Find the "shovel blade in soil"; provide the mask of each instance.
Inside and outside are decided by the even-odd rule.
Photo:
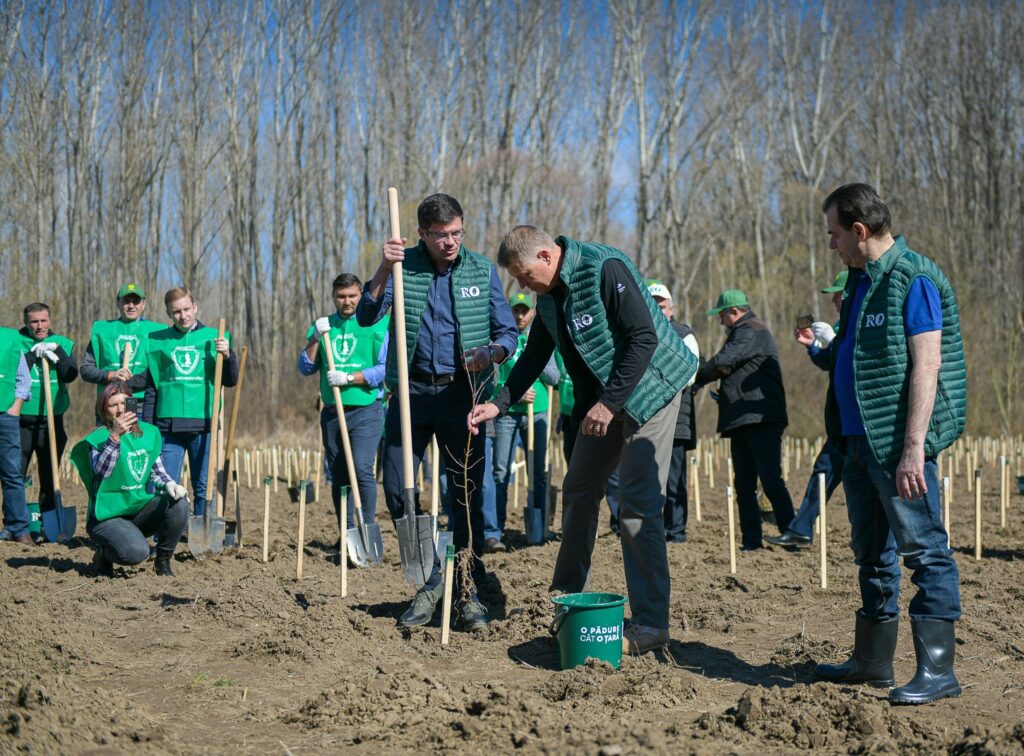
[[[42,511],[41,516],[43,532],[48,541],[56,543],[67,542],[73,537],[77,526],[77,516],[75,507],[64,507],[58,496],[54,510]]]
[[[384,548],[380,524],[376,522],[365,526],[365,549],[368,560],[372,564],[380,564],[383,560]]]
[[[346,529],[347,553],[348,558],[352,565],[359,568],[368,566],[369,560],[368,555],[364,546],[361,534],[358,527]]]
[[[434,537],[430,515],[416,515],[415,494],[414,489],[403,490],[404,507],[404,516],[394,519],[399,545],[399,554],[405,578],[409,583],[418,588],[424,586],[432,571],[435,557],[434,550]]]
[[[188,542],[190,553],[197,557],[209,554],[218,554],[223,550],[226,533],[226,524],[224,518],[202,515],[189,517]]]

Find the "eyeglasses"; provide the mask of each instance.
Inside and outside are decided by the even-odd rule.
[[[454,241],[461,241],[464,236],[465,230],[464,228],[462,229],[458,229],[448,232],[427,231],[423,232],[425,237],[433,241],[442,241],[450,238]]]

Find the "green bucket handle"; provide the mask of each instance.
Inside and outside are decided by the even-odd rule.
[[[556,636],[565,619],[569,613],[569,607],[564,604],[559,604],[555,615],[549,627],[549,631],[552,636]]]

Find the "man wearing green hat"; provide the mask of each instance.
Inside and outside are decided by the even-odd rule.
[[[812,545],[814,523],[820,509],[818,474],[824,474],[826,485],[826,503],[841,482],[843,463],[842,454],[837,444],[828,438],[815,459],[802,503],[786,531],[777,536],[768,535],[763,538],[766,542],[792,550],[806,549]],[[802,328],[798,326],[794,331],[796,341],[806,347],[812,363],[822,370],[828,370],[828,350],[839,324],[831,325],[822,321],[814,321],[810,327]],[[821,289],[821,294],[832,294],[831,301],[838,315],[841,309],[844,288],[847,280],[848,271],[841,271],[834,279],[832,285]]]
[[[742,550],[748,551],[762,548],[762,526],[756,491],[758,479],[771,504],[780,532],[784,532],[793,518],[792,502],[782,476],[781,457],[781,441],[788,419],[781,366],[773,336],[765,323],[756,317],[745,294],[741,290],[729,289],[721,293],[715,306],[706,312],[709,317],[716,316],[727,330],[726,342],[718,352],[700,367],[696,387],[720,380],[718,431],[724,437],[729,438],[742,538]]]
[[[144,317],[146,306],[146,293],[141,286],[135,283],[126,283],[117,290],[116,301],[119,316],[115,319],[94,321],[80,371],[83,381],[97,385],[97,393],[101,392],[105,385],[114,381],[122,381],[134,390],[136,399],[143,399],[148,363],[147,347],[150,334],[165,327]],[[130,353],[130,362],[127,368],[122,367],[126,351]]]

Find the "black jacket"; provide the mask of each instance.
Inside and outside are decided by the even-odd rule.
[[[694,408],[694,392],[692,386],[683,389],[681,392],[679,408],[675,430],[674,439],[688,441],[684,448],[691,449],[696,447],[696,414]],[[693,331],[685,324],[672,320],[671,324],[682,341]]]
[[[720,379],[718,432],[724,435],[744,426],[758,424],[781,424],[784,428],[788,423],[784,385],[777,349],[772,335],[765,324],[750,310],[729,331],[726,342],[717,354],[702,364],[698,374],[696,386],[701,386]]]

